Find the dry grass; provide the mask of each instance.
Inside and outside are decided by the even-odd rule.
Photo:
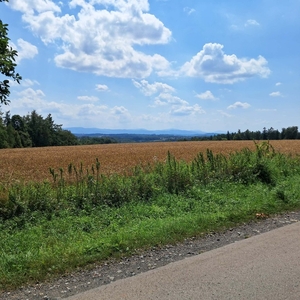
[[[36,181],[51,180],[51,176],[49,172],[49,167],[57,169],[62,168],[67,172],[67,168],[70,163],[78,167],[83,164],[84,169],[90,169],[95,163],[97,157],[101,164],[100,170],[102,174],[120,173],[124,172],[132,167],[137,165],[150,163],[156,160],[162,161],[166,158],[168,150],[178,159],[190,161],[200,152],[206,152],[206,149],[210,149],[215,153],[222,153],[227,154],[244,148],[255,149],[253,141],[207,141],[203,142],[170,142],[131,144],[117,144],[82,146],[54,147],[15,149],[0,149],[0,183],[10,183],[17,180],[24,181]],[[278,151],[283,153],[300,154],[300,140],[280,140],[271,142],[272,146]]]

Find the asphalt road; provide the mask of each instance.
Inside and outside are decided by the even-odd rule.
[[[278,300],[287,299],[300,299],[300,222],[259,235],[192,257],[165,266],[136,276],[120,280],[80,294],[67,298],[67,300],[147,300],[158,299],[162,300],[227,299],[266,299]]]

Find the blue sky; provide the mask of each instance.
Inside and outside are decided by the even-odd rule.
[[[0,107],[3,112],[10,110],[12,114],[26,115],[34,109],[45,118],[50,112],[55,122],[66,127],[91,127],[115,129],[133,129],[142,128],[152,130],[173,128],[187,130],[215,131],[260,130],[264,127],[279,129],[290,126],[299,126],[300,106],[300,0],[253,0],[249,1],[229,0],[200,1],[196,0],[86,0],[59,1],[53,0],[11,0],[8,4],[0,3],[0,19],[8,24],[12,47],[19,51],[17,71],[23,76],[21,85],[11,82],[11,105]]]

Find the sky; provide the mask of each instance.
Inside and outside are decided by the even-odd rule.
[[[63,128],[76,127],[116,129],[145,129],[152,130],[173,129],[221,132],[243,130],[260,130],[264,127],[278,129],[300,125],[300,0],[253,0],[249,1],[229,0],[79,0],[66,1],[45,0],[10,0],[9,3],[0,3],[0,19],[9,25],[10,44],[18,53],[16,70],[23,78],[20,85],[11,81],[10,106],[1,106],[2,113],[8,111],[12,114],[26,115],[35,110],[44,117],[51,113],[55,124],[62,124]]]

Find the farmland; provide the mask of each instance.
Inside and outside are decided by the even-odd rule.
[[[122,173],[129,170],[136,165],[143,165],[157,161],[165,161],[168,151],[179,160],[183,160],[190,163],[200,151],[204,153],[209,149],[216,153],[228,154],[232,152],[238,151],[246,147],[252,150],[256,149],[253,141],[203,141],[199,142],[167,142],[131,144],[118,144],[79,146],[50,147],[38,148],[10,149],[0,149],[0,182],[5,183],[13,182],[17,180],[22,181],[36,181],[51,180],[51,176],[49,172],[50,167],[56,169],[63,168],[65,171],[70,163],[79,166],[82,162],[84,169],[90,169],[94,163],[97,157],[101,165],[100,172],[107,175],[114,173]],[[275,140],[277,141],[270,141],[275,150],[287,154],[300,154],[300,140]]]
[[[276,141],[255,143],[250,141],[150,143],[20,149],[0,150],[0,173],[0,290],[15,288],[27,283],[45,280],[90,264],[102,262],[113,257],[127,256],[155,245],[164,245],[181,241],[185,238],[219,230],[256,219],[257,215],[269,216],[273,214],[300,208],[300,140],[288,141]],[[145,168],[134,167],[142,164]],[[68,184],[69,178],[73,184]]]

